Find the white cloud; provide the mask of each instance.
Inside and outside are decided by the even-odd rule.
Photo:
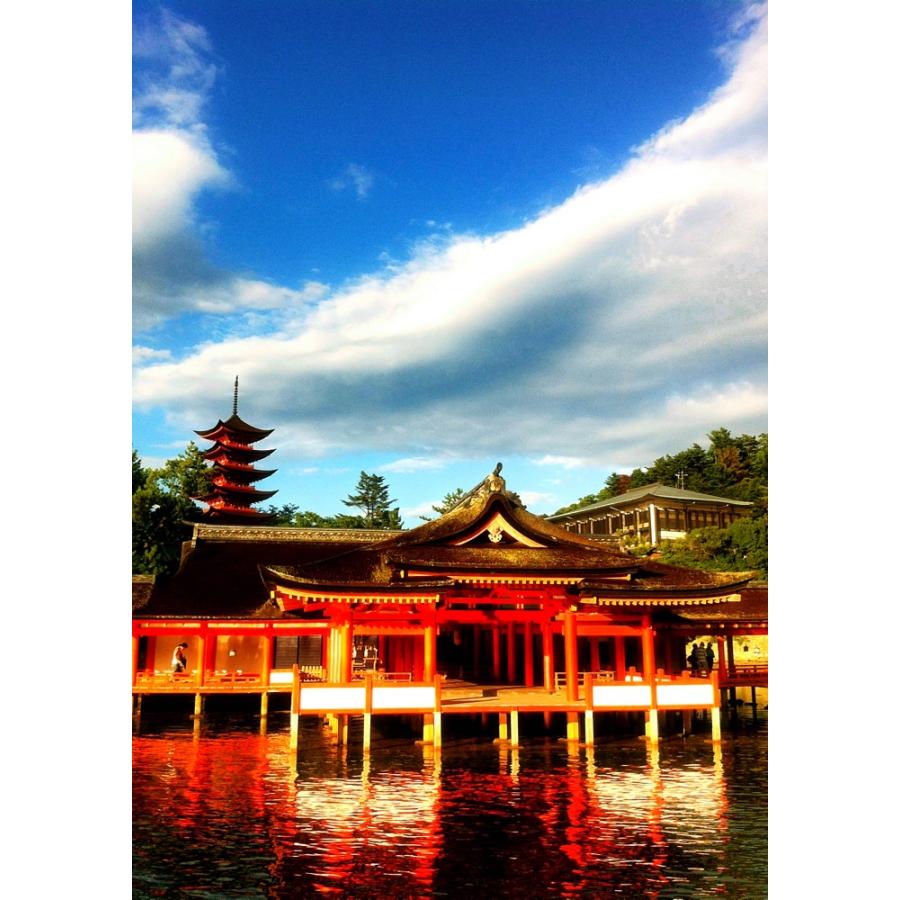
[[[133,148],[133,313],[135,330],[143,331],[188,311],[220,315],[237,311],[295,309],[322,298],[328,287],[312,281],[299,290],[222,270],[209,262],[200,236],[206,223],[197,221],[196,202],[202,192],[234,188],[236,178],[223,164],[211,142],[201,114],[220,69],[211,60],[211,46],[204,29],[163,9],[156,20],[143,24],[135,33],[135,82]]]
[[[539,466],[551,466],[566,469],[572,469],[584,467],[589,464],[588,461],[580,457],[550,455],[546,455],[538,459],[532,460],[533,464]]]
[[[193,224],[193,202],[197,194],[207,187],[228,185],[230,176],[220,165],[213,152],[205,143],[188,133],[171,130],[136,131],[133,135],[133,244],[139,250],[159,242],[168,236],[182,232]]]
[[[516,229],[493,235],[458,235],[420,246],[409,260],[337,288],[316,304],[292,313],[290,293],[279,297],[287,306],[277,335],[249,337],[207,345],[180,362],[146,367],[135,375],[134,398],[139,406],[163,405],[186,424],[216,415],[223,386],[239,371],[264,420],[278,425],[281,438],[298,451],[370,448],[406,454],[383,471],[411,471],[397,466],[426,467],[425,447],[460,455],[501,452],[615,465],[644,462],[719,425],[762,429],[766,412],[767,93],[766,21],[763,15],[742,43],[731,48],[732,76],[694,114],[659,131],[616,175],[579,189],[566,201]],[[257,303],[278,292],[271,285]]]
[[[365,166],[351,162],[339,176],[328,182],[329,186],[334,190],[339,192],[349,188],[353,189],[358,199],[362,200],[367,198],[374,184],[374,176]]]
[[[168,361],[172,359],[172,353],[168,350],[156,350],[152,348],[141,346],[134,346],[132,349],[132,364],[135,366],[143,365],[149,363],[156,363],[164,361]]]
[[[409,507],[400,507],[399,510],[401,517],[404,521],[406,527],[415,527],[418,523],[411,521],[417,518],[422,519],[426,517],[432,519],[437,518],[439,514],[435,512],[433,505],[440,505],[441,501],[436,499]]]
[[[540,504],[550,504],[557,503],[556,497],[552,494],[540,492],[528,491],[522,491],[519,495],[526,507],[531,507]]]
[[[378,466],[376,471],[400,473],[410,473],[429,470],[437,470],[445,468],[449,460],[435,457],[411,457],[396,460],[396,461]]]

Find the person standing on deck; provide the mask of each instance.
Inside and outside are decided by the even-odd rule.
[[[705,654],[707,670],[708,674],[712,672],[713,670],[715,660],[715,656],[711,640],[707,645]]]
[[[698,651],[698,675],[704,678],[707,674],[707,650],[706,645],[701,641]]]
[[[688,658],[692,675],[693,676],[697,676],[699,671],[699,659],[700,655],[698,647],[696,643],[694,643]]]
[[[177,645],[173,654],[172,661],[173,672],[176,673],[185,672],[187,667],[187,658],[184,651],[188,648],[188,643],[181,643]]]

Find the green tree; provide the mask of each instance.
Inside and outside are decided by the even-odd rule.
[[[465,495],[466,491],[462,488],[459,487],[445,494],[443,500],[438,504],[432,504],[432,510],[440,516],[443,516],[456,506]],[[432,521],[433,517],[431,516],[420,515],[419,517],[425,521]]]
[[[675,565],[712,571],[754,571],[760,579],[767,579],[768,571],[767,516],[756,518],[743,518],[722,529],[711,527],[691,531],[681,540],[663,542],[661,549],[662,561]]]
[[[147,474],[142,466],[142,462],[135,449],[132,450],[132,463],[133,467],[132,474],[132,493],[134,493],[145,485],[147,480]]]
[[[162,489],[171,494],[189,499],[206,495],[212,488],[212,469],[204,459],[197,445],[191,440],[183,452],[176,457],[165,462],[162,468],[156,471],[155,475]]]
[[[613,472],[606,480],[604,487],[597,493],[580,498],[577,502],[561,508],[557,513],[568,512],[618,495],[627,490],[659,482],[672,486],[680,485],[689,490],[752,502],[754,519],[764,516],[767,510],[768,451],[766,434],[733,436],[728,429],[720,428],[708,433],[710,444],[706,450],[697,443],[684,450],[658,458],[650,466],[633,470],[629,476]]]
[[[313,511],[299,511],[295,514],[293,523],[295,527],[310,528],[328,528],[363,529],[368,527],[363,517],[346,514],[338,514],[334,516],[323,516]]]
[[[297,523],[296,518],[299,513],[299,505],[288,503],[281,506],[270,505],[261,511],[274,517],[267,523],[273,526],[288,527],[296,527]]]
[[[347,499],[342,501],[345,505],[362,510],[366,528],[402,528],[402,523],[398,510],[390,508],[397,502],[389,497],[389,488],[383,476],[368,473],[361,471],[355,494],[350,494]]]
[[[181,455],[167,461],[160,469],[143,469],[137,454],[133,449],[132,544],[132,569],[135,574],[167,575],[174,571],[179,563],[182,542],[190,538],[190,523],[199,519],[200,509],[191,498],[205,495],[211,489],[211,472],[196,445],[191,441]]]

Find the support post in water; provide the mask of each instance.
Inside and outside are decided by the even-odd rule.
[[[508,742],[508,717],[506,713],[498,713],[498,742]]]
[[[442,715],[441,711],[442,707],[441,698],[441,676],[437,674],[434,676],[435,694],[435,710],[433,714],[433,748],[440,751],[442,744]]]
[[[204,706],[204,695],[200,693],[195,693],[194,712],[194,717],[198,718],[202,717]]]
[[[566,712],[567,722],[567,731],[566,740],[569,742],[579,743],[580,739],[579,717],[577,712]]]
[[[423,714],[423,732],[422,741],[426,744],[433,744],[434,738],[434,718],[433,714]]]
[[[373,683],[373,676],[371,672],[365,673],[365,700],[363,724],[363,750],[364,754],[370,753],[371,743],[372,711]]]
[[[268,713],[268,709],[269,697],[267,690],[262,690],[260,698],[260,718],[266,718]]]
[[[711,711],[712,735],[712,739],[714,743],[721,741],[721,716],[720,707],[718,703],[719,693],[718,675],[715,671],[710,674],[714,706]]]
[[[587,673],[585,677],[585,701],[586,707],[584,715],[584,743],[591,748],[594,744],[594,721],[593,698],[593,685],[594,677],[593,673]],[[591,645],[596,647],[596,641]]]
[[[519,715],[518,710],[511,710],[510,715],[511,738],[510,743],[513,748],[519,748]]]
[[[290,741],[289,745],[290,749],[297,749],[298,745],[299,732],[300,704],[300,679],[299,666],[295,663],[293,666],[293,673],[291,701],[290,726]]]

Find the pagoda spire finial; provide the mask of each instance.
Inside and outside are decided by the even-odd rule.
[[[235,377],[234,388],[233,413],[235,415],[237,415],[238,407],[238,376]]]

